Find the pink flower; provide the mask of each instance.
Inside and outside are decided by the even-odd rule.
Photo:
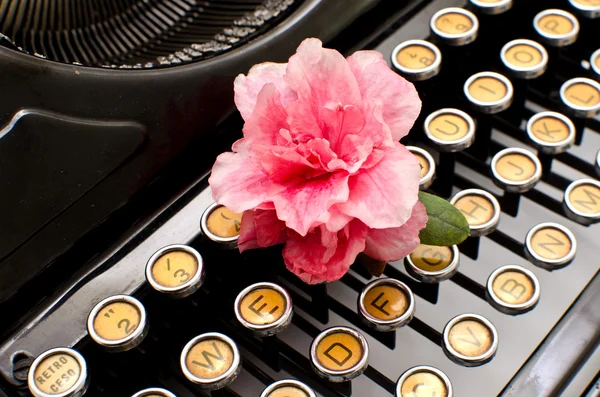
[[[413,85],[390,70],[379,52],[360,51],[345,59],[337,51],[323,48],[319,39],[306,39],[286,64],[266,63],[255,65],[246,76],[240,74],[235,81],[235,102],[245,122],[243,138],[234,143],[232,151],[218,156],[209,181],[215,201],[239,213],[244,212],[238,245],[240,250],[285,243],[283,254],[286,266],[307,283],[337,280],[345,274],[360,252],[379,260],[388,261],[400,259],[415,249],[419,242],[418,234],[428,221],[424,206],[418,200],[420,167],[415,157],[398,141],[409,132],[420,111],[421,102]]]

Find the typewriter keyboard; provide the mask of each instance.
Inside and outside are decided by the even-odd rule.
[[[397,21],[367,45],[383,53],[393,69],[414,83],[423,102],[421,115],[404,143],[422,163],[421,188],[447,198],[466,215],[472,235],[458,247],[420,246],[405,259],[388,264],[382,278],[373,278],[358,264],[337,283],[312,286],[305,285],[284,268],[279,247],[238,253],[236,246],[241,216],[212,203],[206,175],[150,223],[134,242],[115,253],[105,271],[87,275],[58,301],[45,317],[0,348],[0,369],[21,396],[90,396],[224,396],[302,397],[321,396],[417,397],[558,395],[559,381],[542,378],[534,394],[525,394],[522,381],[515,378],[562,318],[568,327],[568,311],[576,301],[584,304],[591,294],[598,300],[600,259],[600,181],[600,3],[596,0],[435,0],[424,5],[410,19]],[[598,343],[598,308],[574,329],[550,365],[558,373],[565,372]]]

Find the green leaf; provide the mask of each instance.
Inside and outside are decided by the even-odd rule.
[[[467,221],[463,215],[456,207],[440,197],[423,192],[419,192],[419,200],[425,205],[427,214],[429,218],[425,229],[421,230],[419,237],[422,244],[440,246],[450,246],[464,241],[469,235],[470,229]]]

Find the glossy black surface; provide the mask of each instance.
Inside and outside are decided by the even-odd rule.
[[[461,87],[468,75],[487,69],[505,73],[499,58],[499,50],[506,41],[522,36],[536,40],[529,23],[537,11],[552,6],[568,9],[568,1],[554,0],[544,4],[517,0],[514,9],[505,15],[481,17],[481,37],[467,48],[442,48],[444,56],[441,76],[416,85],[425,106],[407,141],[428,149],[438,162],[438,178],[431,191],[447,197],[466,187],[487,189],[499,199],[503,210],[498,230],[480,239],[471,239],[461,246],[461,263],[457,275],[436,286],[417,282],[404,273],[402,260],[388,264],[384,275],[404,281],[415,293],[416,315],[408,326],[389,334],[372,331],[360,322],[356,312],[356,298],[371,276],[357,265],[340,281],[326,286],[306,286],[283,268],[279,248],[247,252],[224,251],[199,235],[198,224],[202,212],[211,202],[205,171],[218,153],[225,150],[240,133],[241,121],[235,114],[176,158],[180,165],[164,175],[181,180],[160,185],[165,191],[162,199],[137,209],[149,215],[131,227],[128,237],[114,242],[60,286],[27,317],[19,317],[28,327],[19,329],[0,345],[0,372],[10,384],[11,395],[26,396],[22,383],[12,372],[16,359],[36,355],[55,345],[75,346],[89,361],[92,380],[89,396],[129,395],[147,386],[164,386],[180,397],[209,394],[195,390],[178,369],[178,356],[185,342],[204,331],[220,331],[232,337],[241,348],[243,359],[241,376],[229,387],[210,396],[255,396],[270,382],[292,376],[310,385],[322,396],[360,396],[383,397],[393,394],[394,383],[402,372],[414,365],[433,365],[447,373],[458,395],[481,397],[501,395],[577,396],[564,388],[598,345],[599,316],[596,303],[598,294],[598,225],[586,227],[567,219],[561,207],[562,193],[570,181],[594,174],[593,160],[600,144],[600,125],[597,119],[575,121],[580,128],[580,142],[564,154],[542,159],[546,171],[540,184],[524,195],[507,194],[496,187],[489,178],[489,159],[504,147],[530,147],[522,123],[540,109],[562,110],[556,91],[563,80],[587,73],[580,63],[598,44],[593,39],[599,23],[582,20],[582,36],[576,45],[560,51],[551,50],[551,64],[547,74],[525,86],[515,79],[511,81],[520,88],[511,109],[493,117],[484,116],[467,107]],[[394,46],[407,39],[429,38],[428,18],[441,7],[466,5],[463,0],[436,0],[401,4],[384,1],[336,37],[330,45],[345,51],[367,48],[379,50],[388,59]],[[119,355],[105,353],[87,338],[84,324],[87,314],[94,303],[113,293],[130,293],[141,299],[149,312],[150,334],[138,349]],[[371,351],[370,365],[364,375],[347,384],[337,385],[322,381],[311,371],[307,356],[311,341],[322,329],[335,325],[346,325],[360,330],[367,337]],[[256,339],[235,322],[232,303],[239,291],[255,281],[275,281],[290,291],[297,311],[291,326],[276,338]],[[207,275],[204,288],[181,302],[160,296],[144,283],[143,265],[156,250],[172,243],[187,243],[199,250],[205,259]],[[478,368],[466,368],[450,362],[441,350],[441,331],[450,317],[467,312],[482,314],[497,327],[500,338],[498,353],[490,363]],[[531,270],[538,278],[543,292],[535,310],[519,316],[509,316],[494,309],[485,299],[485,281],[494,268],[511,263]],[[574,232],[580,246],[574,263],[552,273],[528,262],[524,253],[524,236],[531,226],[544,221],[560,222]],[[422,121],[429,112],[444,106],[455,106],[469,112],[479,124],[474,148],[447,157],[430,146],[422,132]],[[498,34],[508,23],[513,28],[504,35]],[[40,294],[30,289],[28,295],[41,299]],[[130,208],[112,217],[129,214]]]
[[[226,54],[204,61],[158,70],[111,70],[50,62],[0,45],[0,85],[5,95],[0,95],[0,122],[6,127],[21,109],[35,109],[103,124],[113,122],[139,124],[147,135],[145,144],[121,166],[116,168],[75,201],[70,199],[71,179],[61,186],[60,179],[52,178],[53,189],[66,196],[55,199],[60,203],[53,214],[40,229],[40,219],[15,219],[17,211],[10,206],[0,207],[0,217],[10,219],[10,225],[20,221],[18,229],[2,229],[2,235],[12,235],[2,250],[5,254],[0,261],[0,269],[20,269],[21,275],[12,275],[11,288],[0,292],[0,309],[8,319],[0,324],[0,334],[19,323],[24,314],[81,269],[92,259],[112,244],[128,238],[137,228],[137,224],[183,189],[201,172],[209,169],[216,154],[221,136],[216,133],[215,126],[223,122],[233,111],[233,80],[238,73],[247,71],[252,64],[267,60],[286,60],[304,36],[317,36],[326,40],[331,38],[375,2],[369,0],[352,2],[351,6],[342,1],[325,2],[313,0],[303,2],[282,24],[278,18],[271,19],[270,28],[254,41]],[[98,156],[103,152],[99,144],[85,149],[75,147],[72,141],[71,152],[91,150]],[[31,192],[38,190],[43,197],[42,187],[28,179],[22,181]],[[55,162],[48,161],[39,165],[47,169],[56,168]],[[22,158],[31,155],[31,148],[24,147]],[[8,189],[3,180],[0,190],[4,196]]]

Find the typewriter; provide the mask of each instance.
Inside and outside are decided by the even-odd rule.
[[[600,396],[600,258],[600,1],[594,0],[22,0],[2,0],[0,12],[0,397],[146,396],[299,397]],[[233,104],[233,79],[259,61],[286,61],[305,37],[314,37],[347,55],[362,48],[380,51],[392,69],[414,83],[423,103],[422,113],[404,142],[421,162],[421,188],[450,200],[468,219],[472,235],[457,247],[419,247],[405,259],[388,264],[379,279],[357,264],[338,282],[307,286],[284,268],[279,247],[238,253],[239,215],[213,203],[207,180],[216,157],[241,136],[242,121]]]

